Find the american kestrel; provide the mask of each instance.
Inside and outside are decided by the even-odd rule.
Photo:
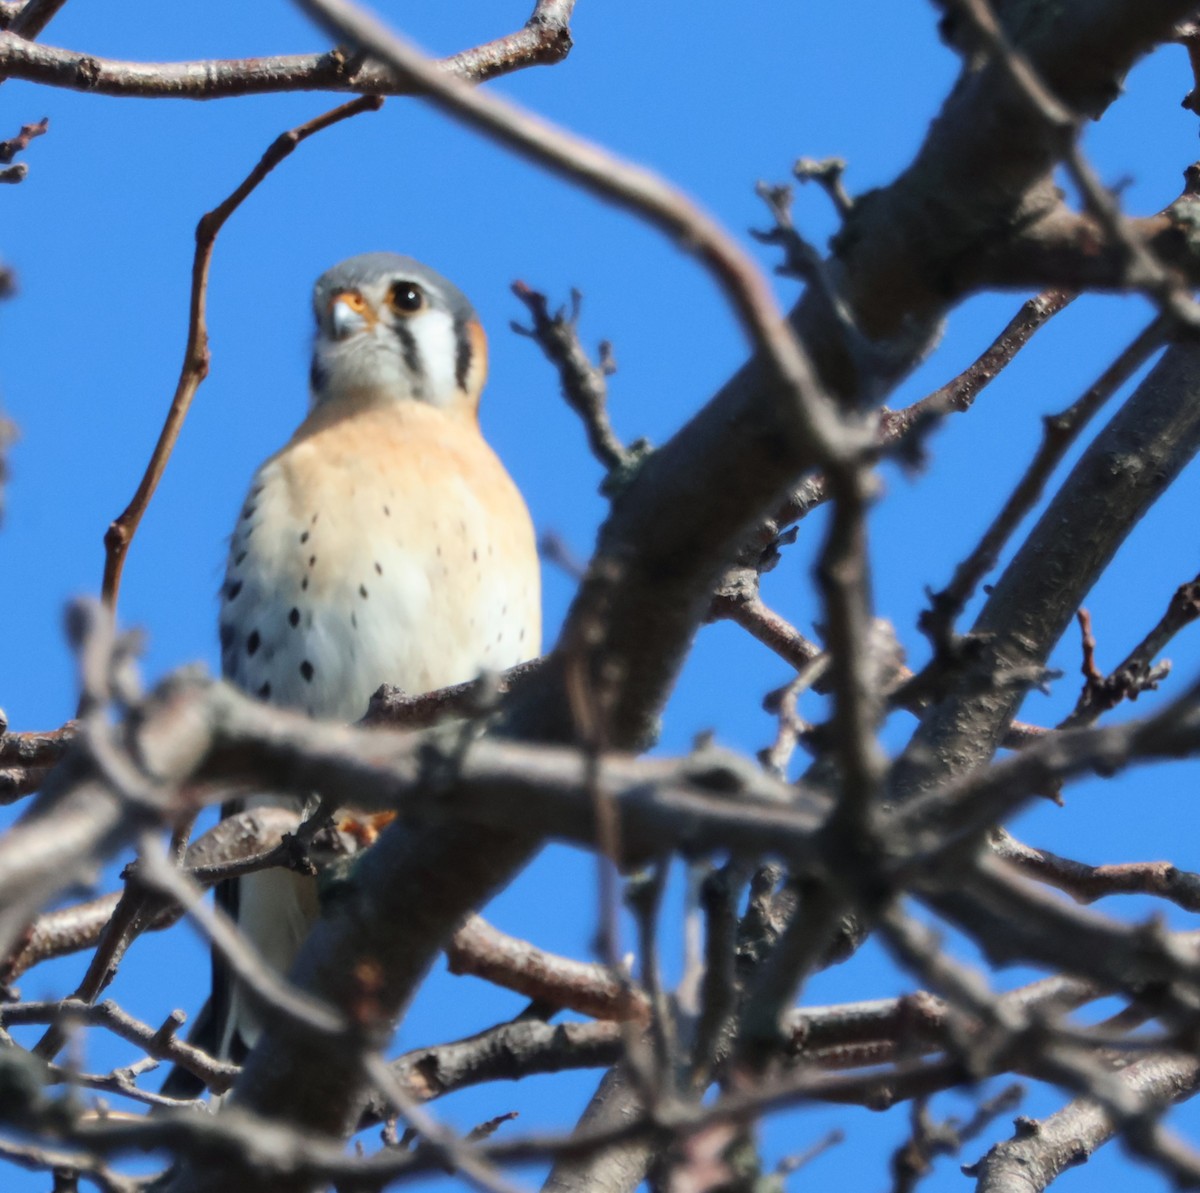
[[[480,432],[476,413],[487,370],[486,338],[470,303],[452,283],[413,259],[388,253],[370,253],[343,261],[316,281],[313,299],[316,322],[309,414],[286,446],[258,469],[233,533],[221,596],[220,633],[223,675],[256,698],[323,718],[352,721],[362,716],[374,691],[385,682],[417,695],[536,657],[540,647],[540,572],[531,519],[521,494]],[[232,903],[239,926],[273,967],[286,971],[316,912],[315,881],[281,869],[240,878]],[[221,1055],[239,1058],[260,1034],[255,1012],[239,991],[214,987],[215,1043]]]

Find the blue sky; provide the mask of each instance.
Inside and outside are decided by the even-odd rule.
[[[742,361],[746,346],[706,275],[658,235],[515,160],[413,100],[395,100],[302,146],[234,215],[215,249],[210,296],[211,370],[129,558],[120,605],[123,622],[146,630],[148,678],[197,659],[216,669],[215,599],[229,530],[253,468],[288,436],[305,411],[310,284],[326,267],[353,253],[384,248],[415,255],[455,281],[473,301],[491,338],[491,377],[481,414],[486,431],[525,493],[536,521],[586,556],[603,513],[598,470],[539,350],[507,329],[524,312],[508,289],[518,278],[562,301],[573,285],[584,291],[584,339],[611,339],[621,369],[611,382],[612,417],[621,435],[663,441]],[[0,137],[47,115],[51,132],[28,149],[29,179],[0,193],[5,216],[0,255],[19,275],[20,295],[0,308],[0,404],[20,427],[0,542],[0,699],[14,728],[51,728],[72,714],[75,678],[59,626],[66,600],[99,589],[104,528],[129,499],[156,436],[180,368],[194,224],[238,183],[276,134],[333,105],[338,97],[307,94],[200,103],[106,99],[10,82],[0,88]],[[493,83],[498,91],[669,176],[738,233],[765,223],[753,182],[786,180],[796,156],[845,156],[852,193],[888,183],[909,161],[957,73],[957,58],[937,41],[933,6],[915,3],[718,5],[710,0],[617,6],[580,0],[569,61]],[[1047,329],[966,417],[950,420],[931,441],[931,468],[915,478],[885,467],[885,496],[871,516],[877,602],[919,664],[924,647],[913,627],[927,585],[942,585],[998,506],[1038,440],[1041,415],[1067,406],[1150,315],[1141,299],[1083,299]],[[204,5],[98,0],[64,7],[43,40],[103,56],[147,61],[322,50],[323,39],[282,0],[210,0]],[[1196,835],[1179,833],[1197,771],[1177,766],[1072,789],[1065,809],[1037,808],[1018,825],[1025,840],[1097,862],[1162,857],[1200,869]],[[1170,46],[1134,71],[1124,96],[1086,139],[1102,177],[1140,214],[1170,202],[1196,149],[1195,118],[1178,106],[1190,83],[1184,51]],[[1187,473],[1138,529],[1090,600],[1103,664],[1112,667],[1160,614],[1172,589],[1197,572],[1196,476]],[[759,699],[787,678],[786,667],[732,626],[705,629],[663,723],[662,748],[683,749],[702,728],[747,751],[767,743],[774,729]],[[585,957],[594,923],[594,869],[586,855],[552,848],[488,913],[504,928]],[[905,1130],[904,1119],[838,1109],[789,1116],[766,1134],[769,1156],[801,1150],[834,1124],[851,1138],[794,1182],[840,1180],[854,1190],[886,1188],[885,1158]],[[186,994],[194,1011],[208,979],[203,948],[184,931],[136,944],[111,993],[133,1012],[157,1021]],[[444,54],[512,30],[527,17],[523,2],[391,3],[379,10],[425,48]],[[595,1083],[590,1074],[473,1091],[437,1107],[460,1127],[515,1107],[520,1128],[568,1123]],[[400,1033],[405,1046],[462,1035],[519,1009],[521,1001],[437,974]],[[951,317],[941,347],[892,400],[901,406],[961,370],[1004,324],[1022,296],[974,298]],[[768,600],[808,632],[818,615],[809,570],[822,519],[814,516],[764,587]],[[870,945],[851,963],[813,981],[809,1002],[885,996],[911,987]],[[1058,1187],[1160,1187],[1111,1149]],[[1072,638],[1055,659],[1069,677],[1025,707],[1030,719],[1052,720],[1074,701],[1078,655]],[[79,960],[36,969],[21,984],[29,997],[65,994],[81,970]],[[548,641],[565,611],[574,583],[551,566],[544,571]],[[820,242],[835,226],[822,196],[801,193],[796,218]],[[1184,636],[1169,652],[1184,679],[1200,666],[1194,641]],[[87,1062],[98,1069],[130,1058],[97,1039]],[[927,1189],[970,1187],[946,1160]],[[912,722],[900,713],[886,731],[889,746],[901,746]],[[46,1179],[5,1175],[5,1189],[45,1189]],[[1025,1108],[1043,1114],[1062,1100],[1043,1090]],[[767,270],[774,254],[745,239]],[[793,284],[778,280],[781,302],[793,301]]]

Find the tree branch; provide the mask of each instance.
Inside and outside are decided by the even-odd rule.
[[[355,60],[336,48],[330,53],[171,63],[147,63],[116,61],[27,41],[38,31],[25,32],[12,24],[0,36],[0,75],[51,86],[118,97],[207,99],[295,91],[346,91],[385,95],[413,95],[411,83],[376,62]],[[575,0],[539,0],[530,19],[521,30],[439,61],[439,68],[469,83],[479,83],[532,66],[555,64],[566,58],[572,46],[569,23]]]

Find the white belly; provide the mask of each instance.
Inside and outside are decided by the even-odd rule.
[[[500,670],[537,655],[540,648],[540,585],[533,531],[520,496],[474,428],[461,454],[458,440],[442,444],[440,425],[425,411],[364,416],[295,442],[259,470],[232,538],[220,615],[223,674],[250,695],[322,718],[353,722],[365,712],[371,696],[384,682],[416,694],[474,678],[483,670]],[[275,968],[287,969],[316,909],[312,881],[280,870],[244,877],[238,886],[238,924]],[[250,1046],[258,1035],[258,1024],[235,990],[221,1051],[227,1055],[234,1028]],[[382,439],[390,451],[365,450]]]

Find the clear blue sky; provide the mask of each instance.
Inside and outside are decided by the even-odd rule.
[[[491,377],[481,414],[488,434],[526,494],[536,522],[586,556],[605,506],[596,493],[599,472],[539,350],[507,329],[523,312],[507,288],[517,277],[559,299],[582,289],[586,340],[612,339],[621,369],[610,385],[613,419],[623,436],[664,440],[742,360],[746,347],[706,276],[658,236],[460,130],[416,101],[395,100],[302,146],[235,215],[216,246],[210,295],[212,369],[130,556],[121,599],[122,621],[146,630],[148,678],[199,659],[216,670],[215,599],[227,536],[251,472],[286,437],[305,411],[310,283],[324,268],[353,253],[386,248],[419,257],[455,281],[474,302],[491,339]],[[4,191],[0,255],[19,275],[20,295],[0,308],[0,403],[20,427],[0,542],[0,699],[15,729],[56,727],[73,712],[75,680],[60,628],[63,603],[100,585],[103,530],[132,494],[176,382],[183,344],[195,220],[233,189],[277,133],[333,105],[338,97],[307,94],[203,103],[104,99],[10,82],[0,88],[0,138],[45,115],[51,131],[28,149],[29,179]],[[888,183],[908,162],[957,72],[957,58],[936,40],[934,7],[917,3],[719,5],[709,0],[620,5],[580,0],[570,60],[494,83],[498,91],[671,177],[737,232],[765,223],[752,184],[786,179],[796,156],[845,156],[852,192]],[[1039,417],[1072,401],[1149,315],[1141,300],[1087,299],[1060,317],[965,418],[953,420],[933,439],[931,469],[917,478],[886,469],[886,497],[871,518],[878,604],[919,663],[923,644],[913,628],[926,585],[941,585],[1001,501],[1039,437]],[[166,5],[146,0],[67,4],[43,40],[103,56],[150,61],[321,50],[325,43],[283,0]],[[1037,809],[1018,825],[1026,840],[1097,862],[1163,857],[1200,869],[1197,835],[1178,830],[1197,771],[1178,767],[1072,790],[1066,809]],[[1183,50],[1169,47],[1131,75],[1127,93],[1087,140],[1101,173],[1138,213],[1169,203],[1196,148],[1195,118],[1178,107],[1190,82]],[[699,729],[751,752],[770,740],[773,727],[758,701],[787,678],[787,668],[739,631],[724,625],[705,630],[664,722],[663,748],[684,749]],[[1159,615],[1172,589],[1197,571],[1194,471],[1148,517],[1090,600],[1104,665],[1112,666]],[[585,855],[552,848],[489,912],[501,927],[582,958],[594,923],[593,866]],[[803,1149],[831,1125],[845,1126],[851,1140],[795,1179],[865,1191],[887,1188],[885,1158],[906,1129],[904,1119],[838,1109],[791,1115],[766,1132],[769,1157]],[[131,1011],[158,1022],[185,994],[194,1012],[208,980],[204,949],[183,931],[135,945],[111,994]],[[380,9],[425,48],[445,54],[514,29],[527,17],[526,0],[398,4]],[[518,1108],[517,1129],[569,1123],[595,1083],[589,1074],[472,1091],[436,1106],[460,1127]],[[519,1009],[521,1001],[439,974],[400,1032],[404,1047],[462,1035]],[[952,376],[986,345],[1020,301],[1008,295],[976,298],[952,317],[942,347],[893,400],[898,406]],[[871,948],[812,983],[811,1002],[886,996],[912,987]],[[809,633],[817,613],[809,573],[819,516],[765,584],[768,599]],[[1111,1149],[1058,1187],[1159,1188]],[[1078,655],[1073,639],[1056,660],[1071,676],[1025,712],[1049,720],[1073,702]],[[65,994],[80,973],[80,960],[35,969],[21,985],[33,997]],[[565,612],[573,584],[551,566],[544,575],[548,640]],[[820,195],[802,194],[796,209],[806,233],[821,241],[835,225]],[[131,1058],[97,1037],[87,1061],[96,1070]],[[1195,674],[1198,650],[1186,636],[1171,648],[1181,677]],[[969,1187],[950,1161],[925,1186],[932,1192]],[[4,1189],[45,1189],[47,1178],[3,1175]],[[1042,1115],[1063,1099],[1043,1090],[1024,1109]],[[888,730],[889,745],[901,745],[911,725],[903,713]],[[1200,1134],[1200,1117],[1186,1108],[1178,1117]],[[774,254],[750,243],[766,269]]]

